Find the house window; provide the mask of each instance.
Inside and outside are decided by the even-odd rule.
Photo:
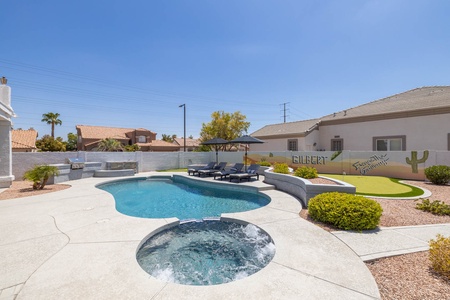
[[[138,142],[141,143],[145,143],[146,141],[146,137],[144,136],[138,136]]]
[[[448,151],[450,151],[450,133],[448,133],[447,142],[448,140]]]
[[[342,151],[343,149],[343,139],[331,139],[331,151]]]
[[[298,140],[296,139],[289,139],[288,142],[287,147],[289,148],[286,150],[291,151],[298,151]]]
[[[376,151],[403,151],[407,148],[405,147],[406,141],[406,136],[388,136],[384,137],[374,137],[373,140],[373,150]]]

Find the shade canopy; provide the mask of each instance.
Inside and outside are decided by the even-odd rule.
[[[203,145],[212,145],[227,144],[230,142],[226,140],[221,138],[214,138],[212,139],[211,139],[207,141],[200,143]]]
[[[234,143],[249,144],[263,143],[265,142],[254,137],[247,135],[243,135],[245,136],[239,137],[230,141],[230,143]]]
[[[218,163],[218,149],[217,145],[226,144],[227,144],[230,142],[226,140],[221,138],[214,138],[212,139],[211,139],[201,143],[203,145],[213,145],[215,146],[216,154],[216,163]]]
[[[249,144],[257,144],[264,143],[264,141],[258,139],[248,135],[244,135],[244,136],[234,139],[229,142],[230,143]],[[244,160],[245,168],[245,172],[247,168],[247,147],[245,147],[245,162]]]

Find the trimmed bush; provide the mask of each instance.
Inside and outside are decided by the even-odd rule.
[[[378,226],[382,212],[381,205],[376,201],[360,196],[350,194],[335,192],[330,192],[317,195],[309,200],[308,207],[309,214],[314,220],[330,224],[344,230],[368,230],[376,228]]]
[[[422,199],[422,202],[416,204],[416,209],[422,210],[427,212],[431,212],[432,214],[439,215],[450,215],[450,205],[449,205],[442,201],[436,200],[432,202],[431,203],[429,199]]]
[[[285,174],[289,174],[289,168],[287,164],[285,163],[275,163],[273,170],[273,172],[278,173]]]
[[[435,271],[450,280],[450,237],[446,238],[439,234],[438,233],[436,240],[430,240],[429,245],[430,248],[429,253],[429,257],[432,267]]]
[[[302,166],[302,167],[297,168],[294,174],[295,176],[307,179],[317,178],[318,176],[317,169],[316,169],[313,167]]]
[[[259,164],[261,166],[270,167],[271,165],[271,163],[267,161],[261,161],[256,163]]]
[[[424,172],[428,180],[434,184],[439,185],[443,185],[447,184],[450,180],[450,166],[440,165],[436,165],[426,168],[425,168]]]

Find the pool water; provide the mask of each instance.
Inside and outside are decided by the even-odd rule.
[[[198,185],[190,179],[186,179],[180,176],[173,177],[145,178],[121,181],[99,185],[98,188],[107,191],[113,195],[116,203],[116,209],[120,212],[124,214],[136,217],[149,218],[165,218],[176,217],[181,220],[188,219],[201,219],[207,217],[217,217],[224,213],[229,213],[247,211],[265,206],[270,202],[270,198],[266,197],[259,193],[249,191],[225,189],[211,185],[207,187],[203,185]]]
[[[255,273],[267,265],[272,259],[275,254],[275,246],[269,235],[253,224],[244,225],[232,222],[213,220],[181,223],[177,226],[164,230],[150,237],[139,249],[136,256],[138,262],[147,273],[163,281],[189,285],[214,285],[233,281],[244,278]]]

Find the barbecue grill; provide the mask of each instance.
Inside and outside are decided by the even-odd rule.
[[[71,169],[74,170],[79,169],[83,169],[85,165],[85,161],[83,159],[79,158],[68,158],[67,157],[66,162],[71,165]]]

